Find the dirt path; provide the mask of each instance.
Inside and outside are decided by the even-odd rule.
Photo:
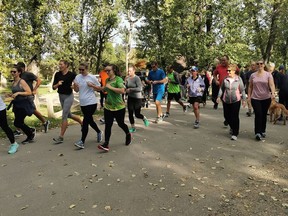
[[[152,124],[147,129],[139,119],[136,123],[137,131],[133,137],[133,143],[128,147],[124,145],[124,134],[115,123],[112,130],[111,149],[110,153],[100,153],[96,148],[95,135],[91,129],[86,142],[86,149],[79,151],[74,149],[73,143],[80,138],[80,127],[76,125],[68,128],[64,143],[60,145],[53,145],[51,139],[59,133],[58,129],[52,130],[45,134],[38,134],[36,143],[20,146],[19,152],[12,156],[6,154],[7,140],[2,141],[0,153],[0,212],[0,216],[29,215],[109,215],[138,216],[180,215],[288,215],[288,187],[287,126],[268,124],[266,142],[255,142],[253,134],[253,117],[245,117],[245,110],[241,110],[241,121],[240,134],[236,142],[229,139],[228,129],[223,128],[223,120],[222,109],[213,110],[212,105],[208,103],[207,107],[201,110],[201,128],[193,129],[194,117],[190,109],[188,113],[183,113],[181,108],[174,104],[171,110],[171,116],[160,124]],[[154,106],[142,111],[149,119],[154,120],[155,115]]]

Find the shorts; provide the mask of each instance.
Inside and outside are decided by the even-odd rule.
[[[168,91],[168,99],[167,97],[168,101],[169,101],[173,100],[174,98],[177,103],[181,98],[181,96],[180,92],[176,93],[169,93]]]
[[[160,101],[161,102],[163,98],[164,94],[164,91],[160,91],[155,94],[153,92],[153,100],[156,101]]]
[[[189,102],[191,104],[197,103],[201,103],[202,101],[202,97],[200,96],[196,96],[198,97],[189,97],[188,103]]]

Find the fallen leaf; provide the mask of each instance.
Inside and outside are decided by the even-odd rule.
[[[87,212],[83,211],[78,212],[81,214],[85,214]]]
[[[98,205],[93,205],[92,208],[96,208],[97,206]]]
[[[57,155],[60,157],[65,156],[63,155],[65,154],[61,153]]]
[[[30,206],[28,205],[25,206],[20,209],[23,210],[24,210],[28,208]]]
[[[109,211],[112,210],[111,206],[105,206],[105,210],[108,210],[106,211],[110,210]]]
[[[76,207],[76,205],[75,204],[71,204],[69,207],[69,209],[72,209]]]
[[[17,199],[18,198],[22,197],[22,194],[16,194],[14,195]]]

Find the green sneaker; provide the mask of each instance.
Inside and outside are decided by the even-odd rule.
[[[9,150],[8,149],[8,154],[13,154],[17,152],[19,145],[19,143],[18,145],[15,141],[15,143],[11,144]]]
[[[143,119],[144,124],[147,128],[148,127],[150,123],[149,123],[148,119],[144,118],[146,119]]]
[[[130,127],[129,132],[132,133],[136,132],[136,128],[131,128]]]

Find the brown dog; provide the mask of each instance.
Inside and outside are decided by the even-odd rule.
[[[272,99],[269,109],[270,118],[270,122],[274,121],[273,122],[273,124],[276,124],[277,120],[281,117],[281,114],[283,117],[283,125],[286,125],[286,116],[288,115],[288,111],[283,104],[278,103],[274,100],[276,99]]]

